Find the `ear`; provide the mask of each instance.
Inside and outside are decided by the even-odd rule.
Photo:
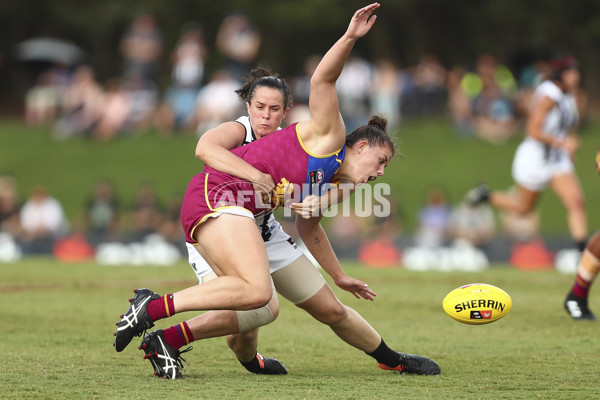
[[[251,107],[249,102],[246,102],[247,112],[249,116],[250,114],[250,109]]]
[[[355,144],[356,151],[360,154],[361,153],[368,147],[368,142],[365,140],[361,140]]]

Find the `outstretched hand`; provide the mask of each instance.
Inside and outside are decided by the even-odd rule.
[[[356,11],[351,20],[348,28],[346,33],[350,38],[357,39],[367,34],[375,22],[377,17],[378,16],[372,14],[376,9],[380,7],[380,3],[373,3]]]
[[[340,279],[335,281],[335,284],[342,289],[347,291],[353,294],[357,299],[363,298],[372,301],[377,294],[369,288],[367,284],[357,279],[348,276],[344,276],[344,277]]]

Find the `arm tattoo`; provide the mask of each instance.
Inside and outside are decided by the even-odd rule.
[[[319,248],[320,249],[321,249],[320,242],[321,244],[321,239],[319,237],[315,237],[314,242]]]

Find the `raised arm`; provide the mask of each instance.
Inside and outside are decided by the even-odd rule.
[[[371,14],[379,7],[379,3],[373,3],[356,11],[351,20],[347,30],[344,34],[330,49],[321,60],[311,79],[311,89],[309,98],[310,120],[306,122],[301,123],[299,127],[300,133],[306,147],[315,154],[327,154],[337,150],[342,147],[345,141],[345,130],[344,123],[340,114],[335,84],[352,49],[357,39],[367,34],[375,22],[376,16]]]
[[[215,169],[231,175],[257,184],[262,188],[268,187],[272,189],[275,186],[270,175],[261,172],[245,161],[234,154],[230,150],[242,145],[245,135],[245,129],[239,122],[225,122],[214,128],[209,130],[200,137],[196,147],[195,156],[206,164]]]

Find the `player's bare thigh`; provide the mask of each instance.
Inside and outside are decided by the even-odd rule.
[[[195,238],[198,243],[201,254],[215,266],[217,274],[240,277],[258,289],[271,290],[271,284],[267,254],[263,241],[253,219],[236,215],[224,214],[216,218],[210,218],[195,229]]]

